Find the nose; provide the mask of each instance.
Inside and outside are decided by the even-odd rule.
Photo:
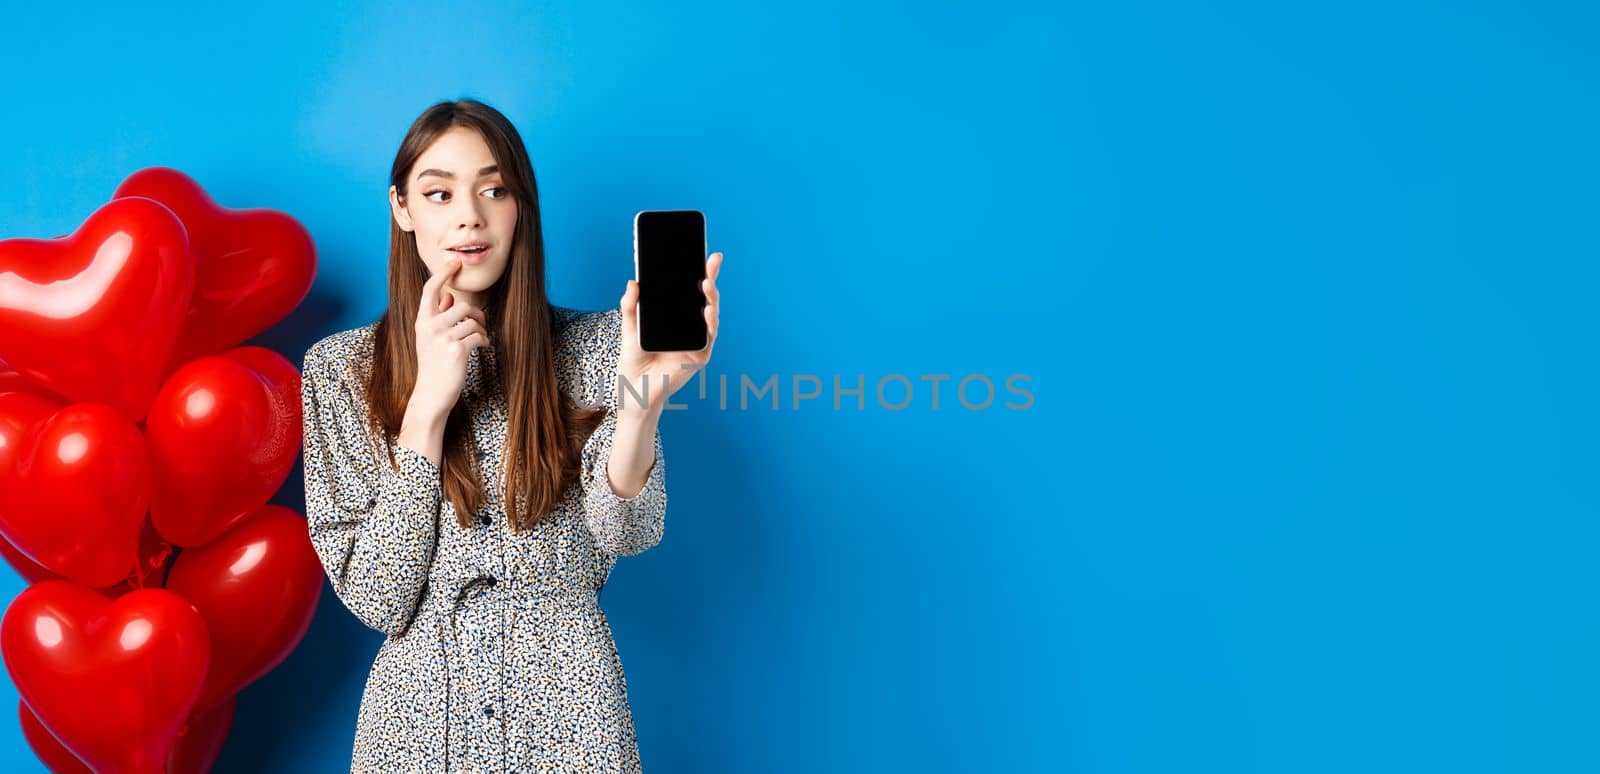
[[[484,224],[484,219],[481,208],[481,203],[477,201],[475,197],[464,197],[457,200],[465,203],[457,206],[457,215],[459,227],[466,229],[482,228]]]

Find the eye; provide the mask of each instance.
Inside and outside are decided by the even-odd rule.
[[[436,194],[440,194],[446,197],[449,197],[449,191],[442,189],[437,189],[423,194],[423,197],[436,202],[444,202],[444,198],[435,199],[431,198]],[[495,199],[502,199],[509,195],[506,188],[497,186],[485,190],[498,192],[500,194],[489,197]]]

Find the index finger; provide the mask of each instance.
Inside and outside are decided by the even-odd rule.
[[[419,309],[419,318],[436,313],[442,300],[443,288],[446,281],[458,271],[462,261],[458,258],[451,258],[444,269],[436,273],[427,280],[422,289],[421,307]]]

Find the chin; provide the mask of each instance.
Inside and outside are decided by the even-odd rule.
[[[456,281],[452,284],[461,289],[476,292],[482,292],[492,286],[501,277],[501,272],[491,267],[481,265],[477,266],[464,266],[457,274]]]

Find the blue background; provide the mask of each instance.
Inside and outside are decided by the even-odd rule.
[[[724,251],[722,331],[709,373],[780,378],[784,407],[718,411],[714,397],[663,419],[671,497],[664,543],[619,564],[603,597],[625,663],[646,771],[1588,771],[1600,766],[1600,629],[1595,616],[1597,174],[1595,13],[1581,3],[1347,3],[1289,10],[1272,3],[1123,3],[1108,7],[911,3],[433,4],[392,2],[141,9],[39,3],[11,9],[0,142],[13,183],[0,190],[0,238],[71,232],[136,168],[169,164],[194,175],[224,206],[281,208],[313,231],[322,263],[313,294],[291,319],[258,340],[296,360],[315,338],[364,323],[382,308],[387,244],[386,172],[405,128],[433,100],[475,96],[503,110],[524,133],[541,188],[553,300],[593,310],[614,305],[632,274],[630,218],[637,209],[695,207],[707,212],[711,249]],[[281,668],[244,692],[220,770],[334,770],[347,767],[361,687],[381,636],[362,627],[327,590],[309,638]],[[1002,391],[988,410],[965,410],[949,390],[966,374],[987,375]],[[897,372],[918,383],[913,405],[891,412],[876,404],[875,380]],[[832,410],[831,375],[867,380],[866,410]],[[4,768],[36,766],[13,721],[0,723]],[[794,411],[788,379],[815,373],[829,389]],[[1029,374],[1033,406],[1007,410],[1004,377]],[[934,411],[922,374],[951,374]],[[279,501],[300,504],[298,468]]]

